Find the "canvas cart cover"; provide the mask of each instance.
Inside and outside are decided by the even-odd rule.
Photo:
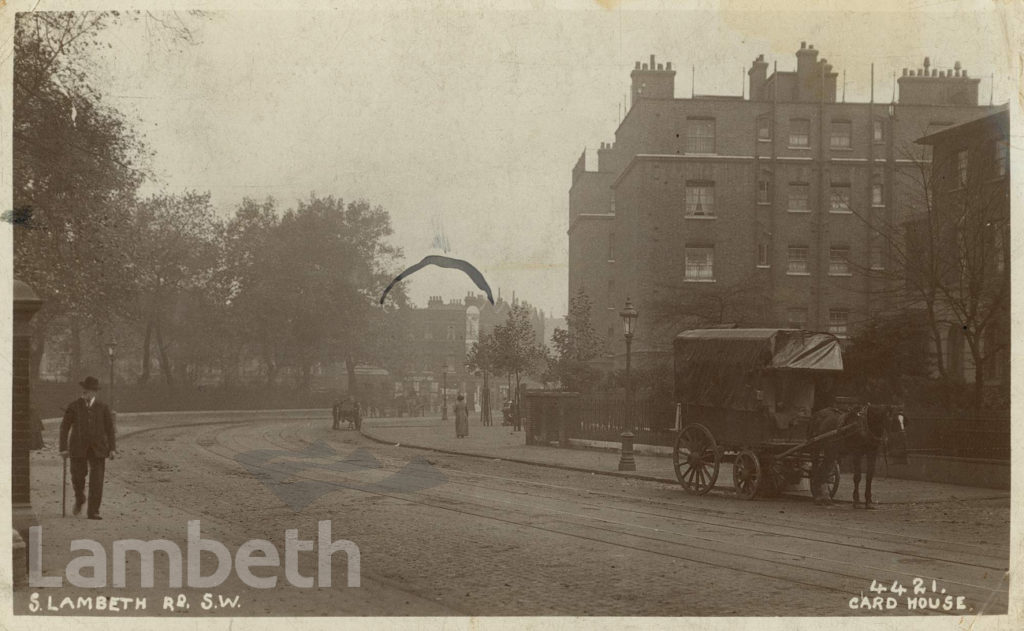
[[[752,390],[756,375],[763,370],[841,371],[843,367],[840,344],[831,334],[794,330],[766,329],[699,329],[681,332],[674,341],[676,389],[677,400],[697,405],[737,409],[751,409],[756,405]]]

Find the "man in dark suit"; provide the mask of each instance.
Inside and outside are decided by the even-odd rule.
[[[60,452],[62,457],[71,461],[71,474],[75,497],[73,514],[78,515],[86,502],[85,481],[88,472],[89,486],[87,515],[89,519],[100,519],[99,510],[101,502],[106,458],[114,458],[116,454],[115,431],[113,416],[108,406],[95,398],[100,388],[98,380],[90,376],[78,384],[82,387],[82,396],[67,406],[60,428]]]

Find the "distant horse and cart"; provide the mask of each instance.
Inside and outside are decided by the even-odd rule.
[[[773,496],[807,478],[817,504],[830,504],[840,484],[840,456],[854,456],[854,507],[860,504],[861,461],[866,459],[864,508],[873,508],[871,486],[878,451],[892,455],[893,462],[906,462],[905,418],[899,406],[870,404],[830,397],[837,377],[843,369],[840,341],[832,334],[786,329],[701,329],[682,332],[673,340],[677,438],[672,455],[676,478],[687,492],[702,496],[714,487],[724,461],[731,460],[735,494],[742,499]]]
[[[349,396],[334,403],[332,409],[333,429],[340,429],[341,423],[346,423],[350,429],[361,430],[362,414],[359,403],[353,397]]]

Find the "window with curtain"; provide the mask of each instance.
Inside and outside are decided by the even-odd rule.
[[[830,138],[830,147],[833,149],[848,149],[851,145],[851,123],[848,121],[834,121],[831,123]]]
[[[807,246],[791,245],[787,251],[787,274],[808,275],[810,272],[808,261],[809,248]]]
[[[829,255],[829,275],[848,275],[851,273],[849,260],[850,256],[850,248],[847,246],[839,245],[830,247]]]
[[[790,119],[789,147],[809,147],[810,131],[810,121],[807,119]]]
[[[714,248],[709,246],[686,246],[685,251],[685,280],[709,280],[713,279],[713,270]]]
[[[686,185],[686,216],[715,216],[715,196],[714,183],[703,181],[688,181]]]

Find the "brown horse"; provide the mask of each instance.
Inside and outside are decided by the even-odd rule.
[[[832,504],[825,489],[825,478],[839,458],[846,455],[852,456],[854,467],[854,482],[853,495],[854,509],[860,502],[859,487],[861,478],[862,462],[865,461],[865,509],[872,509],[872,482],[879,448],[884,447],[884,453],[896,463],[906,463],[905,419],[900,407],[892,405],[872,405],[868,404],[848,410],[829,408],[820,410],[812,419],[808,426],[808,439],[833,430],[840,430],[835,437],[826,441],[812,471],[811,490],[817,504],[826,505]]]

